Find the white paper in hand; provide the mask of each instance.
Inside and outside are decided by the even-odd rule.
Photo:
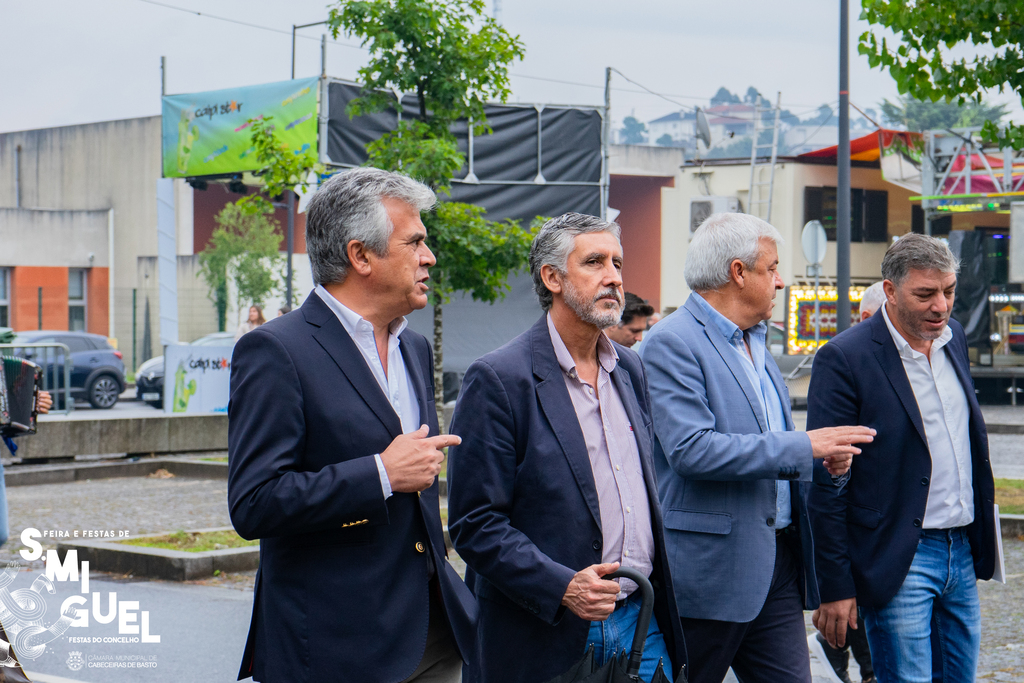
[[[999,510],[999,506],[995,504],[994,508],[995,530],[995,534],[997,545],[997,554],[995,562],[994,574],[991,580],[1006,584],[1004,559]]]

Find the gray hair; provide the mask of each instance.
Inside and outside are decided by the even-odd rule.
[[[884,279],[890,280],[895,286],[899,286],[912,269],[919,270],[939,270],[940,272],[958,274],[960,267],[959,261],[953,254],[945,242],[937,238],[919,234],[911,233],[901,237],[887,249],[881,265],[881,273]]]
[[[553,301],[553,294],[545,285],[541,276],[541,270],[544,265],[550,265],[559,273],[563,275],[567,272],[568,259],[574,248],[574,240],[577,235],[601,232],[609,232],[619,239],[621,230],[619,225],[593,216],[570,212],[546,222],[534,238],[531,247],[529,259],[530,270],[534,283],[534,288],[539,298],[542,309],[546,311],[551,308]]]
[[[692,235],[684,267],[684,277],[689,288],[696,292],[717,290],[729,282],[731,263],[738,258],[748,268],[755,268],[761,251],[760,242],[762,238],[771,239],[778,247],[785,242],[778,230],[764,220],[748,214],[736,213],[716,213],[709,216]]]
[[[387,256],[388,244],[394,226],[383,204],[385,198],[397,199],[421,211],[429,210],[436,202],[435,194],[429,187],[402,174],[366,167],[341,172],[327,179],[310,199],[306,213],[306,249],[310,262],[314,284],[343,283],[351,266],[347,251],[348,244],[354,240],[361,242],[369,251],[380,256]]]
[[[882,282],[877,282],[868,287],[862,296],[859,309],[860,313],[869,312],[873,315],[886,300]]]

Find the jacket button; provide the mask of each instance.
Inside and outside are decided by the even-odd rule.
[[[601,540],[595,540],[592,545],[593,549],[596,550],[601,550],[602,546],[602,544]]]
[[[767,526],[772,527],[770,526],[774,526],[775,522],[775,518],[773,517],[769,517],[766,521]]]
[[[928,486],[929,481],[928,477],[923,477],[921,480],[921,484],[926,486],[927,484]]]
[[[913,523],[915,527],[921,527],[921,519],[914,519]]]
[[[420,553],[424,553],[425,551],[425,547],[423,543],[421,542],[416,542],[415,547],[416,551]]]

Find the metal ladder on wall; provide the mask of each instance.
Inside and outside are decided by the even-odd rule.
[[[762,107],[763,100],[759,95],[754,110],[754,124],[751,157],[751,169],[747,213],[761,218],[770,223],[771,218],[772,198],[779,137],[779,124],[781,108],[781,93],[778,93],[776,106],[774,108],[774,120],[772,128],[772,144],[759,144],[761,134],[770,129],[764,123],[762,113],[772,110]],[[759,151],[770,149],[770,154],[759,154]]]

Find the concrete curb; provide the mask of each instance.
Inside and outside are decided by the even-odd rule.
[[[1000,519],[1001,535],[1006,538],[1015,538],[1020,536],[1024,536],[1024,515],[1010,514],[1001,514]]]
[[[67,550],[77,549],[79,561],[89,560],[91,570],[177,581],[195,580],[211,576],[218,570],[222,572],[237,572],[257,569],[259,564],[259,546],[200,552],[191,552],[135,546],[106,541],[75,540],[59,542],[58,553],[62,560]],[[218,528],[190,530],[190,532],[203,532],[232,530],[231,526]],[[150,534],[132,538],[150,538],[167,534]]]
[[[1024,434],[1024,424],[986,424],[986,429],[989,434]]]
[[[13,467],[6,468],[4,475],[6,486],[18,486],[62,483],[98,479],[147,476],[163,468],[175,476],[211,479],[227,479],[228,471],[227,463],[162,459],[143,459],[143,460],[106,463],[79,463],[72,465],[39,466],[23,470]]]

